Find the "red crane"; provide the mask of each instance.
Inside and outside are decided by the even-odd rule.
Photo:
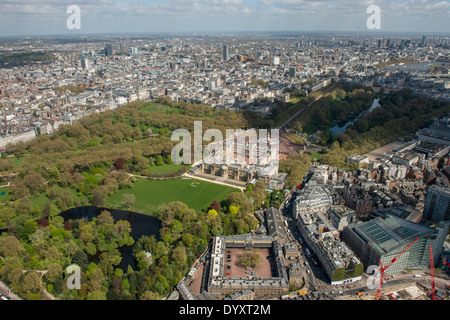
[[[433,300],[437,300],[436,297],[435,278],[434,277],[434,262],[432,250],[432,246],[429,246],[430,254],[430,269],[432,281],[432,298]]]
[[[380,262],[380,282],[376,297],[376,300],[379,300],[381,292],[383,282],[384,278],[384,274],[387,269],[411,247],[418,239],[419,238],[416,238],[402,250],[388,265],[384,266],[383,265],[380,258],[379,264]]]

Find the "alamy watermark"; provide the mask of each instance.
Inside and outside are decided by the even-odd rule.
[[[381,279],[381,270],[379,266],[377,265],[369,265],[366,270],[367,274],[374,274],[370,276],[369,276],[366,282],[366,284],[367,288],[371,290],[375,289],[379,289],[381,285],[380,283]]]
[[[65,271],[67,276],[66,283],[66,285],[69,290],[80,289],[81,287],[81,269],[78,265],[74,264],[68,266]]]
[[[81,29],[81,11],[79,6],[77,5],[72,5],[67,7],[66,13],[71,15],[67,18],[66,23],[66,25],[69,30],[77,29]]]
[[[371,14],[368,18],[366,22],[366,25],[368,29],[372,30],[377,29],[381,29],[381,10],[379,6],[375,5],[371,5],[367,8],[366,12],[367,14]]]

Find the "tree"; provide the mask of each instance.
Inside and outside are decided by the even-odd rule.
[[[32,220],[28,220],[23,226],[17,226],[16,229],[16,233],[21,236],[21,238],[27,241],[30,235],[32,235],[38,228],[38,224],[37,222]]]
[[[35,195],[39,194],[38,193],[46,188],[46,185],[45,180],[40,173],[32,171],[25,175],[24,179],[23,177],[23,182],[25,185],[29,190],[30,194]]]
[[[191,247],[194,241],[194,236],[192,234],[188,233],[183,233],[181,237],[181,239],[184,245],[189,248],[190,247]]]
[[[158,293],[146,290],[148,291],[143,292],[145,293],[140,297],[140,300],[161,300],[161,297]]]
[[[229,208],[229,213],[232,215],[236,215],[238,213],[239,209],[238,207],[234,206],[231,205]]]
[[[156,159],[156,165],[159,166],[163,165],[164,163],[163,159],[161,155],[158,155]]]
[[[28,189],[21,179],[20,178],[16,178],[11,181],[10,194],[10,200],[14,201],[20,199],[20,198],[29,197],[30,194]]]
[[[32,209],[32,204],[30,199],[26,197],[24,198],[22,198],[16,201],[14,205],[14,208],[19,215],[22,215],[31,213]]]
[[[255,268],[260,262],[260,254],[255,250],[248,250],[250,251],[246,251],[242,254],[240,262],[240,265],[244,267],[248,267]]]
[[[52,263],[47,269],[47,273],[45,274],[45,278],[50,282],[52,283],[58,279],[62,277],[63,271],[62,267],[58,264],[56,263]]]
[[[123,200],[121,201],[121,205],[129,209],[131,208],[134,203],[135,203],[136,199],[134,194],[124,194],[123,196]]]
[[[100,290],[96,290],[92,292],[90,292],[88,293],[86,299],[89,300],[107,300],[106,293]]]
[[[41,281],[39,275],[35,272],[27,272],[27,274],[25,275],[21,284],[21,293],[22,293],[26,296],[30,294],[36,293],[40,291],[41,285]]]
[[[121,158],[117,158],[119,159],[116,159],[114,163],[114,168],[115,166],[116,170],[120,170],[124,167],[126,163],[125,159]]]
[[[0,238],[0,255],[6,258],[9,257],[19,257],[25,253],[25,250],[20,242],[16,237],[12,236],[7,236],[3,238]]]
[[[109,211],[105,210],[103,210],[97,217],[97,221],[98,225],[103,226],[109,225],[113,225],[114,223],[114,219]]]
[[[217,212],[220,212],[221,207],[220,203],[216,200],[212,200],[214,201],[212,202],[209,209],[214,210]]]

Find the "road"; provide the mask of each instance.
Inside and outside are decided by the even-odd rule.
[[[313,101],[309,104],[298,111],[286,121],[279,127],[280,131],[280,135],[284,132],[284,128],[291,122],[310,107],[316,102],[322,98],[322,97],[336,86],[336,83],[331,86]]]

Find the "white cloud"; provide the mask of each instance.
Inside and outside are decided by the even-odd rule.
[[[266,30],[274,29],[279,30],[323,29],[328,30],[357,30],[365,27],[365,22],[368,17],[366,10],[369,5],[376,4],[382,9],[382,27],[389,31],[414,29],[413,31],[443,31],[450,30],[449,18],[450,14],[450,1],[428,0],[266,0],[140,0],[134,1],[114,0],[0,0],[0,34],[13,34],[17,25],[21,25],[21,29],[33,31],[36,25],[43,28],[52,21],[59,21],[60,26],[67,18],[66,7],[75,4],[81,7],[82,24],[90,26],[88,31],[96,32],[93,29],[104,30],[108,24],[115,32],[126,31],[141,31],[132,28],[146,26],[151,30],[167,28],[174,32],[176,27],[183,31],[196,28],[208,30],[246,29],[250,26],[255,29]]]

